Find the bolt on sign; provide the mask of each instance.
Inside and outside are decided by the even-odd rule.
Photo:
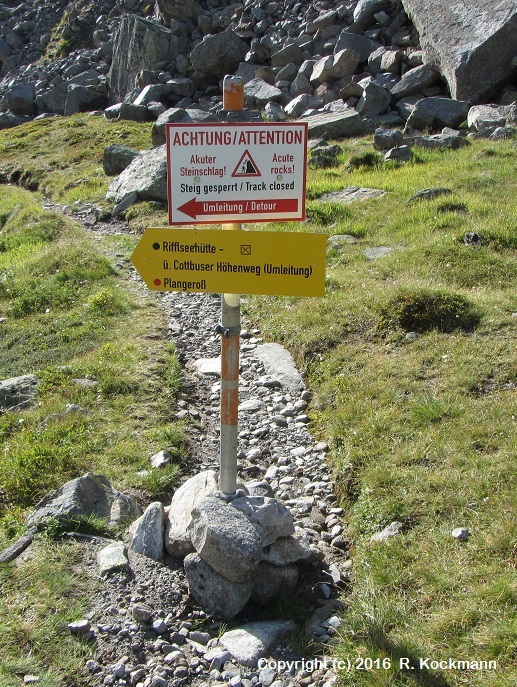
[[[285,123],[242,123],[168,124],[166,128],[169,212],[169,225],[283,221],[303,221],[305,217],[305,191],[308,127],[307,122]]]
[[[325,291],[326,235],[314,233],[258,231],[230,231],[219,229],[184,229],[148,228],[139,242],[130,259],[150,290],[162,291],[204,292],[299,296],[323,296]]]

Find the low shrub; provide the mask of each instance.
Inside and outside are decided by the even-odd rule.
[[[442,332],[449,332],[459,329],[469,331],[474,329],[480,322],[481,316],[476,307],[466,297],[443,290],[417,289],[407,289],[399,292],[387,302],[382,311],[381,324],[389,326],[398,326],[407,331],[415,331],[422,332],[436,329]]]

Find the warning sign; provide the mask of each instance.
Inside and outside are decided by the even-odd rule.
[[[233,173],[232,172],[232,177],[260,177],[261,174],[257,166],[248,150],[246,150],[239,161]]]
[[[169,223],[173,225],[279,221],[301,221],[305,219],[305,198],[308,125],[304,122],[280,123],[240,123],[167,124],[166,128],[169,213]]]

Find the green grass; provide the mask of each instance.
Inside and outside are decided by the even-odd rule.
[[[181,371],[173,349],[169,346],[146,338],[150,330],[163,326],[161,313],[120,281],[109,255],[132,249],[135,239],[111,237],[104,242],[104,254],[82,230],[67,218],[40,210],[37,197],[26,191],[7,186],[0,203],[0,242],[0,315],[4,318],[0,340],[0,375],[1,379],[31,372],[39,378],[37,404],[21,416],[10,413],[0,415],[0,439],[3,443],[3,457],[0,463],[0,514],[11,519],[13,507],[24,508],[34,504],[45,492],[88,470],[102,472],[122,486],[140,488],[151,497],[170,490],[179,473],[179,464],[184,452],[184,427],[173,419],[176,395],[181,388]],[[159,481],[147,478],[145,484],[138,474],[148,466],[148,456],[167,447],[178,460]],[[84,412],[62,415],[67,404],[78,404]],[[93,386],[82,386],[76,380],[86,379],[96,382]]]
[[[45,539],[41,539],[32,546],[37,552],[16,566],[0,565],[0,628],[0,681],[4,687],[17,687],[22,684],[24,675],[30,674],[39,676],[38,685],[45,687],[61,687],[72,684],[82,687],[92,684],[83,666],[91,655],[91,647],[72,636],[67,628],[68,623],[84,618],[89,611],[91,595],[95,592],[93,580],[87,578],[82,568],[81,551],[79,545],[58,543]],[[43,558],[46,565],[40,564]]]

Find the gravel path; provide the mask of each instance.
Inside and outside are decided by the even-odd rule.
[[[240,345],[239,480],[244,484],[254,481],[267,481],[276,495],[291,511],[296,525],[320,551],[322,560],[309,564],[302,572],[296,598],[278,604],[278,608],[257,608],[249,603],[230,625],[235,626],[254,621],[293,617],[300,629],[296,637],[270,651],[270,666],[243,667],[225,653],[217,639],[227,627],[204,613],[190,598],[181,561],[168,558],[161,564],[129,551],[131,574],[116,574],[101,580],[96,570],[96,552],[105,542],[83,537],[86,565],[100,589],[81,631],[91,641],[92,659],[85,667],[96,685],[134,685],[138,687],[173,687],[229,684],[233,687],[304,685],[332,685],[337,674],[327,666],[307,663],[311,657],[325,655],[325,646],[331,645],[340,622],[335,611],[343,606],[339,599],[349,582],[348,543],[343,533],[342,510],[336,505],[330,468],[326,460],[327,444],[316,441],[310,432],[310,391],[289,392],[266,370],[256,354],[263,342],[258,331],[243,331]],[[174,342],[185,372],[185,390],[179,402],[178,418],[189,418],[190,476],[202,470],[219,468],[219,376],[199,371],[199,359],[215,360],[220,353],[220,337],[214,333],[221,314],[219,295],[182,293],[148,294],[159,300],[169,320],[167,339]],[[93,235],[127,233],[125,222],[99,222],[97,211],[90,206],[78,206],[71,212]],[[141,280],[125,257],[118,264],[131,280]],[[278,661],[298,661],[298,665],[282,666]],[[50,209],[64,211],[53,203],[47,204]]]

